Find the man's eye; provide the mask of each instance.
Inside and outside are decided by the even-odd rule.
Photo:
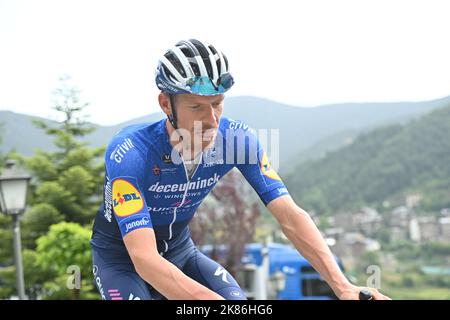
[[[200,108],[200,106],[198,105],[194,106],[191,106],[190,108],[195,110]]]

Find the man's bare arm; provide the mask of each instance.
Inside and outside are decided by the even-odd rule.
[[[170,262],[162,257],[157,250],[155,235],[153,229],[145,228],[132,231],[124,237],[124,242],[138,274],[142,278],[168,299],[187,300],[224,300],[221,296],[187,276],[183,272]]]
[[[352,285],[346,278],[340,269],[331,251],[322,236],[320,232],[308,213],[295,204],[294,200],[288,195],[284,195],[270,202],[267,207],[277,220],[281,227],[283,232],[296,248],[311,264],[334,291],[338,298],[343,299],[359,299],[359,291],[364,288]],[[374,299],[390,299],[374,289],[368,289],[372,292]]]

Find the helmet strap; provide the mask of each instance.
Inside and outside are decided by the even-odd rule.
[[[168,94],[171,106],[172,115],[169,115],[168,118],[169,121],[175,130],[178,129],[177,126],[177,120],[175,103],[175,98],[173,94]]]

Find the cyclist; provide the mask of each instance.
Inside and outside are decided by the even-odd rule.
[[[328,283],[340,299],[358,299],[360,288],[350,284],[340,270],[318,230],[307,213],[295,204],[277,173],[272,169],[265,153],[254,133],[245,123],[222,116],[225,92],[234,84],[226,56],[210,44],[192,39],[180,41],[160,58],[156,73],[156,84],[161,91],[157,99],[167,118],[154,123],[128,126],[117,133],[108,145],[105,156],[104,202],[96,215],[91,242],[95,281],[102,298],[115,300],[130,299],[247,299],[236,281],[223,267],[200,252],[191,239],[188,224],[200,204],[219,180],[231,169],[238,168],[279,223],[283,231],[297,249],[305,256]],[[372,290],[374,299],[388,299],[376,290]]]

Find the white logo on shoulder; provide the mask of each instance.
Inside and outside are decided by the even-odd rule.
[[[130,149],[134,148],[134,146],[130,138],[125,138],[122,143],[117,145],[115,149],[111,152],[110,156],[110,160],[113,160],[118,163],[122,163],[121,162],[125,155]]]
[[[230,122],[229,127],[229,129],[234,130],[241,129],[246,130],[250,127],[246,124],[241,122],[235,121],[234,122]]]

